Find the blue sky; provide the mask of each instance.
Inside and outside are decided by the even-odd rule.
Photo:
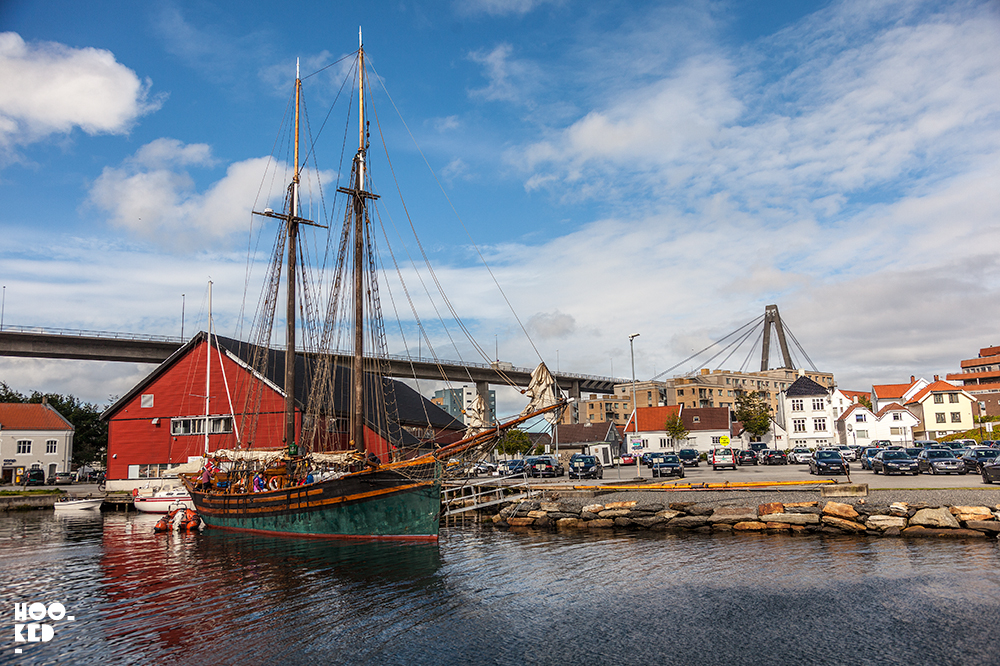
[[[998,248],[1000,244],[1000,14],[994,2],[569,2],[533,0],[438,2],[303,3],[297,16],[283,6],[246,2],[7,2],[0,7],[0,276],[5,287],[4,324],[178,335],[184,293],[187,335],[204,326],[206,281],[214,280],[214,309],[220,333],[235,335],[244,297],[250,208],[284,113],[297,57],[307,74],[355,50],[361,25],[370,62],[392,100],[377,86],[373,98],[410,213],[450,298],[483,345],[518,365],[533,366],[535,346],[553,368],[592,374],[628,375],[628,335],[636,331],[636,375],[650,378],[758,315],[773,302],[813,361],[850,389],[957,371],[959,361],[998,341]],[[70,392],[97,403],[124,392],[150,368],[136,365],[0,359],[0,379],[17,389]],[[343,66],[308,79],[307,102],[314,128],[337,93]],[[532,339],[526,340],[470,244],[472,236]],[[442,337],[435,339],[440,357],[482,360]],[[383,193],[395,188],[384,163],[375,166]],[[338,118],[330,151],[338,160],[344,127]],[[247,284],[248,302],[255,304],[257,284]]]

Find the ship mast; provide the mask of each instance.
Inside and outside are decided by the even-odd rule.
[[[359,147],[353,161],[354,182],[352,188],[338,188],[339,191],[352,196],[354,219],[353,239],[354,259],[354,343],[352,367],[351,439],[355,451],[363,455],[366,450],[364,438],[365,428],[364,361],[364,261],[366,210],[366,199],[374,199],[378,196],[365,191],[366,150],[367,152],[364,88],[364,55],[362,37],[359,28],[358,73],[359,127]]]
[[[302,83],[299,72],[299,63],[297,59],[295,87],[294,148],[294,164],[293,177],[289,189],[289,205],[286,213],[276,213],[269,208],[255,214],[282,220],[286,223],[287,266],[286,275],[286,341],[284,382],[283,441],[290,455],[298,455],[298,449],[295,439],[295,381],[296,337],[296,293],[297,247],[299,224],[305,224],[325,228],[325,226],[299,216],[299,197],[300,169],[299,156],[301,91]]]

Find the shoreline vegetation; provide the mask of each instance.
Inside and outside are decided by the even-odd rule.
[[[865,535],[881,537],[997,538],[1000,533],[1000,497],[994,492],[951,490],[910,493],[889,493],[876,497],[858,498],[852,502],[809,498],[809,493],[749,493],[744,498],[735,493],[725,498],[714,497],[709,493],[688,493],[684,501],[662,501],[649,493],[638,493],[636,498],[623,498],[624,493],[615,493],[599,498],[562,497],[554,491],[539,499],[515,501],[490,507],[495,513],[480,512],[479,518],[483,523],[505,530],[542,529],[557,531],[582,530],[605,531],[647,530],[657,532],[696,532]],[[912,495],[918,498],[890,495]]]

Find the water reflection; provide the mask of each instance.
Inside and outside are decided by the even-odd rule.
[[[1,587],[5,601],[62,601],[77,621],[59,626],[53,642],[30,645],[16,663],[349,664],[698,664],[987,663],[995,662],[995,618],[1000,616],[1000,557],[996,541],[940,542],[770,535],[500,533],[472,528],[444,531],[440,544],[339,542],[281,539],[221,532],[154,534],[154,516],[116,514],[65,516],[35,512],[0,516]],[[0,663],[13,657],[10,643],[0,653]]]

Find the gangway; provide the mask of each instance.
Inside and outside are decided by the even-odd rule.
[[[527,476],[522,474],[478,480],[469,480],[456,483],[445,483],[442,488],[442,518],[446,519],[506,502],[526,500],[540,495],[540,491],[531,488]]]

